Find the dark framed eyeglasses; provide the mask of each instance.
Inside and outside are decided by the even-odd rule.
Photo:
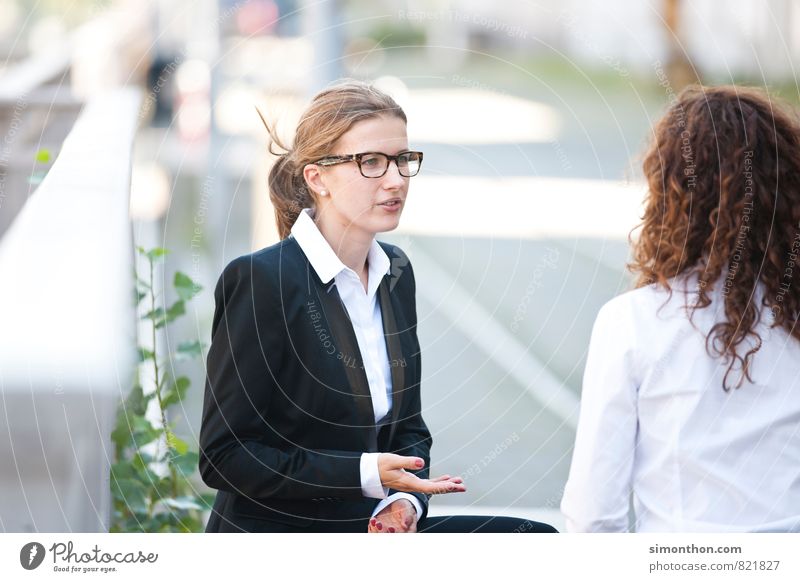
[[[379,178],[385,175],[388,169],[390,161],[394,161],[398,169],[399,174],[404,177],[412,177],[418,174],[423,158],[423,152],[415,151],[403,151],[393,156],[379,152],[366,152],[357,154],[328,156],[317,161],[314,163],[323,166],[330,166],[350,162],[356,162],[363,177],[370,178]]]

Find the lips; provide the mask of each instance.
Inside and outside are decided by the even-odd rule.
[[[400,205],[402,201],[400,198],[393,198],[378,204],[378,206],[384,206],[390,208],[396,207]]]

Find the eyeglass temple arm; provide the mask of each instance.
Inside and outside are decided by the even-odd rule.
[[[329,156],[314,163],[325,166],[328,165],[332,165],[344,162],[355,161],[357,159],[355,155],[348,156]]]

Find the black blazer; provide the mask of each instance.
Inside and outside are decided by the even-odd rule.
[[[216,307],[212,327],[212,339],[207,358],[207,374],[200,439],[200,472],[204,482],[219,492],[206,531],[258,531],[315,530],[366,531],[367,521],[379,500],[361,496],[360,459],[362,452],[387,452],[424,458],[427,466],[415,474],[427,479],[432,438],[420,414],[420,350],[416,332],[415,281],[410,262],[400,248],[380,242],[393,267],[381,282],[378,291],[393,385],[391,421],[376,429],[372,401],[354,330],[333,281],[324,286],[293,236],[275,245],[236,259],[226,266],[215,288]],[[415,494],[427,514],[428,496]]]

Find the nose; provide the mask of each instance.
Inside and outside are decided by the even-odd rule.
[[[385,189],[397,189],[402,187],[405,183],[406,178],[400,175],[396,160],[390,160],[387,170],[383,177],[383,184]]]

